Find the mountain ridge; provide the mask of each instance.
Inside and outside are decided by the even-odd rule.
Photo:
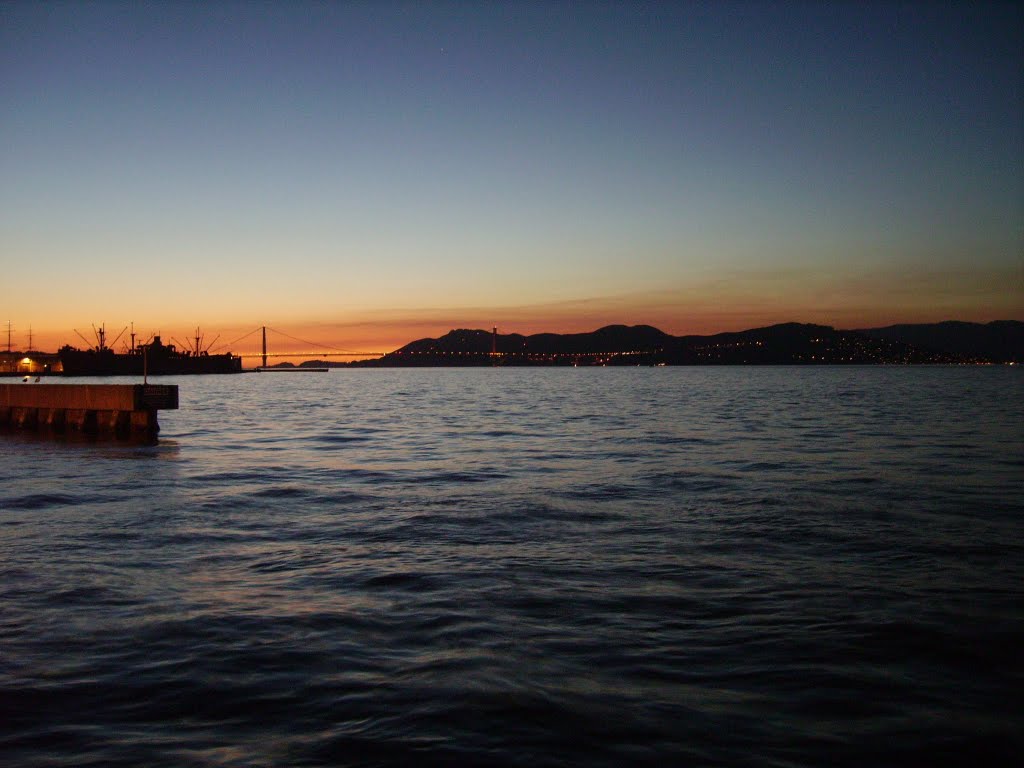
[[[707,335],[673,336],[653,326],[614,324],[583,333],[498,334],[481,329],[454,329],[439,338],[420,338],[378,359],[345,364],[374,367],[401,366],[534,365],[662,365],[739,364],[926,364],[1024,362],[1024,322],[1009,319],[982,324],[956,320],[924,324],[901,324],[870,329],[838,330],[831,326],[793,321],[745,330]],[[323,364],[311,360],[303,365]]]
[[[1024,347],[1024,322],[1009,320],[999,320],[986,323],[975,323],[963,321],[948,320],[929,324],[897,324],[878,328],[862,329],[857,332],[876,338],[885,338],[911,344],[925,350],[970,355],[980,355],[992,362],[1022,361],[1021,351]]]

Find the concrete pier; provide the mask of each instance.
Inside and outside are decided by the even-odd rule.
[[[76,432],[92,435],[119,437],[154,437],[159,430],[157,410],[178,408],[178,385],[60,385],[21,383],[17,384],[0,384],[0,426],[57,433]]]

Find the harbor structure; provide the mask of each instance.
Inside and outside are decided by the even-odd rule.
[[[27,383],[0,384],[0,427],[60,434],[69,433],[125,438],[132,437],[154,438],[159,430],[157,411],[178,408],[178,385],[39,384]]]
[[[23,376],[28,375],[35,376],[61,373],[63,369],[58,355],[54,353],[47,353],[35,351],[13,351],[9,352],[0,352],[0,376]]]

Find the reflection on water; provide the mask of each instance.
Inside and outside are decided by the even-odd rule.
[[[20,765],[541,764],[900,764],[1000,760],[1017,750],[1024,557],[1019,496],[1024,412],[1020,372],[1003,368],[646,368],[339,371],[299,377],[244,376],[180,378],[181,410],[161,413],[162,436],[156,445],[69,442],[11,435],[0,443],[0,752]]]

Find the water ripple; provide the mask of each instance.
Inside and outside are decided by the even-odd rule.
[[[180,381],[183,409],[163,415],[160,443],[148,446],[20,439],[0,443],[0,751],[11,766],[487,765],[491,766],[1011,764],[1019,753],[1024,537],[1019,475],[1024,399],[1019,370],[988,368],[852,368],[534,369],[335,371],[298,390],[283,377],[201,377]]]

